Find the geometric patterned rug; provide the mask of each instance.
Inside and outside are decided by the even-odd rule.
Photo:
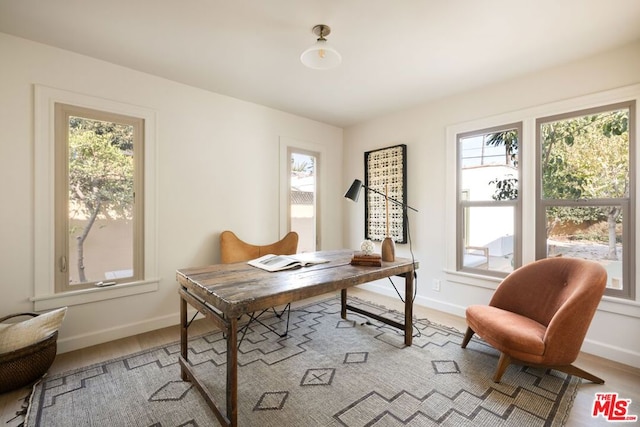
[[[340,298],[332,298],[292,310],[288,337],[281,338],[258,324],[252,325],[238,349],[239,426],[519,426],[563,426],[581,380],[556,371],[510,365],[499,385],[491,380],[499,354],[477,337],[464,349],[460,349],[463,333],[422,319],[415,321],[413,345],[405,348],[400,331],[351,312],[348,320],[340,319]],[[25,427],[99,426],[121,427],[218,426],[217,421],[196,388],[180,379],[178,360],[180,344],[170,344],[76,370],[47,377],[34,387]],[[220,331],[189,339],[189,361],[219,402],[224,402],[225,342]],[[350,297],[350,304],[364,306],[368,310],[402,322],[402,314]],[[283,328],[282,321],[275,317],[264,320],[276,328]]]

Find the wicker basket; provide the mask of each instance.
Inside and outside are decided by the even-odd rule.
[[[55,358],[57,350],[57,341],[58,333],[57,331],[47,337],[29,346],[9,352],[0,355],[0,394],[26,386],[43,376],[47,371],[53,362]],[[36,316],[39,314],[33,313],[21,313],[1,318],[0,323],[11,318],[25,315]]]

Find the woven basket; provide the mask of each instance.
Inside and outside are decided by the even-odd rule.
[[[9,352],[0,355],[0,394],[23,387],[37,380],[45,374],[53,362],[55,358],[57,350],[57,341],[58,333],[57,331],[47,337],[29,346]],[[0,323],[14,317],[25,315],[37,316],[37,313],[21,313],[1,318]]]

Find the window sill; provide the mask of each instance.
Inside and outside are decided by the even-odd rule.
[[[500,277],[465,272],[446,269],[445,271],[448,281],[461,284],[475,286],[495,290],[497,286],[504,278]]]
[[[86,289],[62,293],[58,294],[42,295],[30,298],[30,301],[34,302],[34,308],[36,311],[49,310],[65,306],[69,306],[78,305],[106,300],[157,291],[159,288],[159,279],[151,279],[142,281],[115,285],[110,287]]]
[[[632,300],[613,297],[604,295],[598,307],[598,310],[620,315],[636,318],[640,318],[640,302]]]
[[[495,290],[499,283],[504,279],[495,277],[450,270],[445,270],[447,281],[459,284]],[[640,318],[640,302],[636,301],[613,297],[604,295],[597,310],[635,318]]]

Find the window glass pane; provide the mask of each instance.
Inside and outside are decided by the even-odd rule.
[[[463,212],[463,248],[462,265],[466,268],[482,269],[503,272],[511,272],[514,268],[514,214],[515,208],[511,206],[492,206],[490,207],[464,207]]]
[[[72,116],[68,123],[68,185],[69,275],[69,285],[114,280],[133,276],[134,254],[134,230],[133,215],[134,191],[133,126]]]
[[[614,289],[623,289],[622,275],[623,233],[623,221],[622,208],[618,206],[590,206],[586,207],[547,207],[546,212],[547,236],[547,253],[548,257],[559,256],[588,259],[597,261],[605,267],[608,273],[608,280],[607,287]]]
[[[603,198],[621,198],[629,196],[629,109],[621,109],[544,123],[540,127],[541,141],[542,199],[569,200]]]
[[[298,252],[311,252],[316,251],[316,206],[317,158],[313,155],[298,153],[291,153],[290,160],[291,164],[290,175],[290,229],[297,232],[299,236]]]
[[[518,198],[518,146],[516,129],[460,138],[461,168],[460,191],[463,200],[477,201],[492,200],[513,200]]]

